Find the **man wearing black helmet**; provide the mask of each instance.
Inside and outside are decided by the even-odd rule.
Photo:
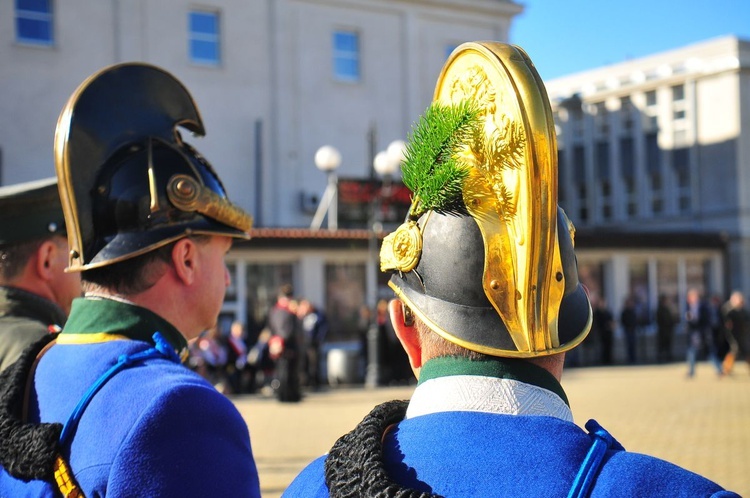
[[[373,496],[431,497],[735,496],[702,477],[655,458],[629,453],[594,420],[586,423],[587,432],[575,425],[561,381],[565,352],[581,344],[591,327],[592,313],[585,290],[579,282],[573,244],[574,228],[557,204],[556,136],[550,106],[542,83],[526,53],[518,47],[492,42],[462,44],[448,59],[439,78],[433,103],[412,132],[402,170],[404,182],[414,194],[407,221],[385,239],[381,248],[381,269],[393,273],[389,284],[398,298],[389,304],[392,323],[419,382],[409,402],[396,400],[376,407],[353,431],[339,439],[328,454],[310,464],[286,490],[284,497],[340,497]]]
[[[188,90],[171,75],[154,66],[134,63],[111,66],[91,76],[74,92],[59,117],[55,140],[55,160],[69,241],[69,271],[81,273],[85,296],[73,302],[71,314],[62,332],[33,344],[0,378],[0,493],[4,496],[172,496],[260,496],[259,484],[247,427],[232,403],[196,374],[180,364],[187,354],[187,342],[215,324],[230,278],[223,259],[235,238],[249,238],[251,216],[229,202],[220,180],[208,162],[180,138],[177,125],[203,136],[202,120]]]

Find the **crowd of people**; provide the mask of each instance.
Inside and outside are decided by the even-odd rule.
[[[328,321],[324,312],[306,298],[294,298],[293,288],[289,283],[280,287],[276,302],[269,310],[266,324],[255,339],[250,338],[243,323],[239,321],[233,322],[228,331],[222,331],[218,324],[206,331],[190,343],[188,365],[214,385],[217,389],[226,394],[260,393],[268,396],[275,395],[280,401],[291,402],[301,401],[302,387],[317,391],[322,385],[321,368],[321,349],[328,333]]]
[[[255,339],[251,338],[242,322],[234,321],[226,332],[217,324],[190,343],[188,365],[225,394],[247,394],[258,393],[268,396],[277,396],[280,401],[300,401],[302,396],[302,388],[317,391],[328,382],[322,369],[324,365],[323,348],[330,329],[326,314],[309,299],[294,297],[292,285],[286,284],[280,287],[276,303],[269,309],[266,323]],[[410,383],[413,379],[407,357],[399,343],[389,319],[386,299],[380,299],[372,312],[365,306],[361,312],[362,321],[359,342],[359,363],[368,371],[375,366],[377,373],[373,383],[378,386]]]
[[[747,359],[750,349],[750,315],[742,292],[734,291],[726,301],[716,294],[707,297],[694,287],[687,291],[684,305],[680,307],[674,300],[665,294],[660,294],[654,316],[639,309],[636,299],[630,296],[625,299],[618,321],[604,298],[595,299],[593,303],[592,331],[584,342],[578,357],[573,357],[577,365],[615,365],[615,340],[617,326],[621,326],[624,354],[621,362],[632,365],[651,362],[666,363],[684,359],[675,353],[683,350],[688,369],[687,377],[693,378],[698,360],[707,360],[719,377],[733,374],[735,360]],[[653,329],[652,340],[647,340],[646,329]],[[678,339],[684,339],[684,344],[679,344]]]

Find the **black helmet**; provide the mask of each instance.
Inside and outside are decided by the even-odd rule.
[[[70,244],[70,270],[79,271],[104,266],[145,253],[189,234],[217,234],[248,239],[252,221],[249,215],[228,201],[223,185],[210,164],[193,148],[182,141],[176,126],[182,127],[197,135],[205,135],[199,112],[187,89],[172,75],[157,67],[141,63],[126,63],[105,68],[86,79],[72,95],[60,114],[55,137],[55,162]]]
[[[437,84],[433,103],[411,133],[402,173],[404,182],[414,193],[408,220],[384,240],[381,250],[381,269],[395,272],[389,284],[403,301],[429,328],[450,341],[471,350],[496,356],[527,357],[550,355],[573,348],[585,338],[591,326],[591,308],[584,288],[579,284],[573,244],[574,228],[557,204],[557,148],[552,112],[543,84],[528,56],[518,47],[494,42],[465,43],[457,48],[445,64]]]

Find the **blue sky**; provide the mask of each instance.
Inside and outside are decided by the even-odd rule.
[[[546,80],[577,72],[669,50],[693,43],[731,34],[750,40],[750,0],[516,0],[525,6],[524,12],[513,20],[509,41],[524,48],[531,58],[542,78]]]

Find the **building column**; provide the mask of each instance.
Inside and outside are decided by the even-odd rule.
[[[611,261],[611,280],[612,290],[610,306],[616,319],[615,321],[619,322],[619,315],[626,298],[630,293],[630,277],[629,256],[622,254],[617,254],[612,256]]]
[[[325,272],[325,266],[326,262],[325,258],[319,255],[311,254],[301,254],[298,266],[299,271],[295,277],[295,294],[310,300],[315,305],[325,309],[326,303]]]

